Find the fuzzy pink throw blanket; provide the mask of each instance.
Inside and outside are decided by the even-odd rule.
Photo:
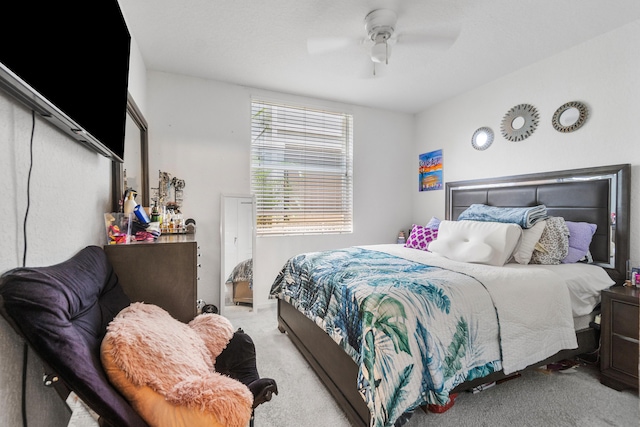
[[[198,316],[187,325],[173,318],[164,310],[154,305],[141,303],[134,303],[121,311],[108,326],[106,338],[113,343],[112,357],[115,363],[136,386],[148,386],[162,395],[171,403],[190,407],[211,413],[223,424],[229,426],[243,426],[250,415],[253,399],[251,392],[244,384],[214,371],[215,358],[221,353],[233,335],[232,326],[226,318],[215,314],[203,314]]]

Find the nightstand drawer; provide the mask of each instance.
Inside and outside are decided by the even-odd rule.
[[[616,335],[612,336],[612,345],[615,350],[611,355],[611,368],[621,371],[638,379],[638,369],[639,345],[637,340],[629,340]]]
[[[639,314],[640,288],[616,286],[602,291],[601,352],[601,383],[618,390],[629,388],[638,389],[639,325]]]
[[[612,331],[613,333],[636,339],[638,339],[639,310],[638,306],[615,300],[611,302],[612,318]]]

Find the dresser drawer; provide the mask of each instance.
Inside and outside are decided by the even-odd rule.
[[[613,334],[618,334],[638,340],[639,310],[638,306],[621,301],[614,300],[611,304],[612,320],[612,330]]]

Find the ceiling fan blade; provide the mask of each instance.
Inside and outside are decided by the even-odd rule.
[[[324,54],[333,52],[347,48],[361,43],[360,39],[348,37],[315,37],[307,39],[307,49],[308,53],[313,55],[318,54]]]
[[[397,43],[401,45],[420,45],[433,50],[443,51],[449,49],[455,42],[460,34],[460,30],[456,28],[449,28],[447,29],[433,30],[423,33],[402,33],[397,35]]]

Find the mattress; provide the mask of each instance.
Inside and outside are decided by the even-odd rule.
[[[601,312],[598,308],[590,313],[584,315],[578,316],[573,316],[574,328],[577,332],[578,331],[586,329],[590,327],[590,323],[594,321],[595,317]]]
[[[548,265],[539,266],[561,277],[566,283],[570,293],[572,310],[574,319],[583,316],[588,315],[597,307],[600,302],[600,295],[601,291],[610,287],[615,284],[603,268],[592,264],[580,263],[572,264]]]

